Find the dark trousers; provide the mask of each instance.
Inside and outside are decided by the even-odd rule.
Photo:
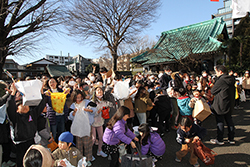
[[[235,129],[231,114],[231,112],[228,112],[228,113],[221,115],[219,115],[215,113],[216,120],[217,126],[217,140],[221,142],[223,141],[224,127],[224,119],[228,127],[228,140],[232,141],[233,139],[234,141],[234,136],[235,132],[234,131]]]
[[[240,102],[240,98],[236,99],[235,100],[235,106],[239,106]]]
[[[119,167],[119,151],[115,152],[117,153],[110,154],[111,156],[110,167]]]
[[[34,139],[29,140],[27,141],[16,145],[16,151],[17,149],[16,157],[16,161],[17,167],[23,167],[23,158],[25,154],[29,147],[33,144],[35,144]]]

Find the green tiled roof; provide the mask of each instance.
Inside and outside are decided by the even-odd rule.
[[[167,31],[161,33],[161,36],[159,40],[152,50],[145,52],[138,56],[131,59],[131,62],[137,63],[141,63],[142,65],[159,63],[166,62],[174,61],[174,59],[182,59],[186,57],[191,54],[197,54],[213,52],[218,50],[222,43],[216,39],[217,35],[222,34],[223,30],[226,29],[226,24],[222,18],[216,18],[211,20],[210,20],[179,28]]]

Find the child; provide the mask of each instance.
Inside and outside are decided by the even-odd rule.
[[[191,100],[189,96],[187,96],[186,90],[184,88],[180,88],[179,91],[179,92],[181,96],[177,99],[177,103],[179,107],[179,111],[181,116],[184,117],[188,117],[192,120],[193,120],[192,115],[193,107],[192,109],[189,105],[190,101]]]
[[[194,90],[196,91],[193,91],[193,96],[191,100],[190,101],[189,106],[192,108],[194,108],[195,104],[198,100],[202,100],[205,104],[206,102],[206,100],[201,96],[199,91],[198,90]]]
[[[46,103],[45,96],[43,95],[43,97],[41,101],[38,106],[34,107],[25,106],[22,104],[22,100],[15,102],[15,96],[17,89],[14,83],[13,83],[11,87],[12,91],[11,96],[8,100],[7,114],[13,126],[14,132],[13,131],[14,137],[13,143],[14,142],[15,143],[17,152],[16,163],[17,161],[17,167],[22,167],[22,161],[26,151],[32,144],[35,144],[34,141],[35,134],[37,130],[37,120],[44,108]],[[43,94],[43,90],[41,90],[42,94]]]
[[[162,156],[165,152],[165,144],[161,137],[160,137],[158,133],[152,131],[150,127],[146,124],[141,124],[138,129],[139,132],[141,136],[141,142],[140,140],[141,146],[141,151],[142,155],[150,154],[152,153],[155,158],[154,157],[153,162],[156,162],[158,158],[159,159],[162,159],[161,155]]]
[[[165,125],[166,129],[165,129],[168,133],[169,131],[169,125],[170,113],[172,109],[171,104],[170,98],[166,95],[164,95],[162,90],[160,89],[159,89],[155,91],[157,96],[154,99],[155,109],[159,116],[159,119],[158,130],[162,138],[164,135],[164,131],[163,133],[164,126],[164,122],[165,120]]]
[[[131,144],[131,147],[136,148],[136,147],[135,143],[131,140],[139,141],[138,139],[132,131],[127,127],[126,122],[127,120],[130,116],[130,109],[124,106],[121,106],[109,121],[103,135],[103,144],[102,148],[105,153],[110,155],[111,156],[110,167],[115,167],[119,166],[119,158],[118,145],[122,142],[126,144]]]
[[[91,127],[88,113],[86,112],[90,112],[94,113],[97,111],[90,109],[86,108],[89,101],[84,100],[84,96],[82,92],[79,90],[77,90],[73,92],[74,96],[73,99],[74,103],[69,107],[74,111],[71,112],[69,117],[72,121],[71,132],[75,137],[76,135],[76,146],[80,151],[83,155],[83,145],[84,147],[84,155],[86,156],[87,160],[88,166],[91,166],[91,162],[89,162],[95,160],[92,156],[92,138]]]
[[[82,160],[83,157],[81,153],[77,148],[73,147],[71,147],[73,143],[74,146],[73,139],[73,135],[69,132],[64,132],[59,136],[58,141],[59,139],[58,145],[60,147],[56,149],[52,154],[55,161],[54,164],[54,166],[66,166],[65,161],[62,159],[67,159],[70,163],[70,164],[74,166],[78,166],[79,161]]]
[[[195,166],[193,167],[198,167],[200,166],[197,160],[198,160],[198,157],[194,154],[194,150],[192,141],[195,140],[201,140],[206,134],[206,129],[203,128],[198,125],[194,124],[193,123],[188,117],[183,117],[180,123],[180,126],[178,130],[177,131],[177,137],[176,139],[178,143],[182,145],[181,150],[180,149],[177,153],[176,151],[176,159],[174,159],[178,162],[181,162],[182,158],[189,152],[191,153],[189,161],[191,165]]]

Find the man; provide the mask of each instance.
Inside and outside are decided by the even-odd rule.
[[[164,74],[160,77],[159,81],[161,89],[163,90],[163,94],[167,95],[166,89],[168,88],[168,84],[171,79],[171,74],[172,72],[169,66],[166,66],[164,69]]]
[[[223,137],[224,131],[224,119],[227,124],[228,128],[228,142],[231,144],[235,144],[234,137],[234,124],[232,120],[232,116],[231,115],[234,107],[235,101],[235,88],[234,83],[235,85],[235,80],[233,76],[230,76],[226,74],[227,70],[226,69],[223,65],[217,65],[215,68],[216,76],[218,77],[212,89],[211,88],[211,93],[215,96],[214,101],[211,107],[211,108],[214,113],[216,118],[217,128],[217,137],[216,139],[212,139],[209,141],[213,144],[224,145]]]

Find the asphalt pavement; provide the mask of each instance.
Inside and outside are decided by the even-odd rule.
[[[244,109],[234,110],[233,116],[233,120],[236,128],[235,133],[235,137],[236,145],[230,145],[227,141],[227,128],[225,125],[224,138],[225,144],[222,146],[214,145],[209,142],[211,138],[216,138],[216,124],[214,115],[210,115],[201,125],[207,129],[207,134],[203,141],[206,146],[214,151],[218,154],[215,158],[215,163],[210,167],[250,167],[250,107],[250,98],[248,98],[247,102],[243,102],[239,105]],[[163,139],[166,145],[166,151],[164,155],[162,160],[156,162],[156,167],[187,167],[191,166],[188,161],[190,154],[188,154],[181,160],[183,161],[179,163],[175,161],[175,154],[182,146],[175,141],[176,135],[176,130],[171,130],[170,132],[166,133]],[[93,153],[96,159],[92,164],[93,167],[109,167],[109,162],[108,158],[103,158],[96,155],[97,146],[94,146]],[[199,161],[201,167],[205,167],[206,166],[201,160],[197,160]]]

